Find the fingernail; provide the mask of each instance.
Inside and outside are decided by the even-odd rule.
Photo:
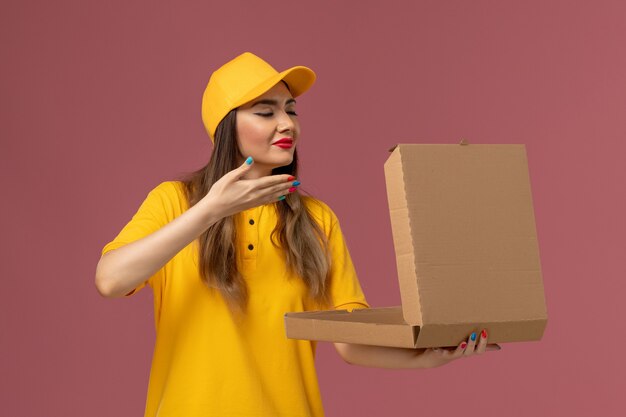
[[[474,341],[476,340],[476,334],[474,331],[471,335],[471,340]]]
[[[277,198],[279,199],[277,200],[281,201],[285,199],[286,197],[287,196],[283,195]]]
[[[288,190],[290,193],[295,191],[298,189],[295,187],[292,187]]]
[[[296,181],[291,185],[295,186],[299,186],[301,183],[298,181]]]
[[[288,181],[292,181],[296,179],[295,178],[294,176],[289,176],[288,179]]]
[[[463,342],[460,347],[462,348],[460,349],[465,349],[467,345],[467,343],[465,342]]]
[[[253,158],[252,157],[248,157],[245,162],[247,165],[251,165],[253,161]]]
[[[486,330],[483,329],[481,333],[481,337],[483,338],[487,338],[487,334]]]

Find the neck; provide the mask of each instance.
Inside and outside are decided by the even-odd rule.
[[[257,179],[262,177],[271,175],[272,167],[266,166],[255,162],[249,171],[245,174],[243,178],[248,179]]]

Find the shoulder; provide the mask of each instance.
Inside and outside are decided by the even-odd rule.
[[[302,199],[310,214],[327,230],[331,229],[338,223],[338,219],[336,215],[329,205],[322,201],[316,198],[309,196],[302,196]]]
[[[187,203],[187,199],[184,188],[184,184],[180,181],[163,181],[151,189],[146,199],[147,205],[158,207],[175,216],[179,214],[186,209]]]
[[[153,188],[150,193],[158,196],[166,198],[167,200],[176,201],[185,198],[184,185],[181,181],[163,181]]]

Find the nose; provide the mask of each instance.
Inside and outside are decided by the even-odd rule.
[[[290,116],[290,115],[283,111],[281,111],[279,116],[278,118],[277,127],[277,131],[280,132],[290,131],[293,132],[295,127],[295,125],[294,121]]]

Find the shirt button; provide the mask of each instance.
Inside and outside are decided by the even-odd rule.
[[[254,225],[254,223],[255,223],[253,219],[250,219],[249,222],[250,225]]]
[[[249,244],[248,247],[249,250],[253,250],[254,248],[255,247],[251,244]]]

